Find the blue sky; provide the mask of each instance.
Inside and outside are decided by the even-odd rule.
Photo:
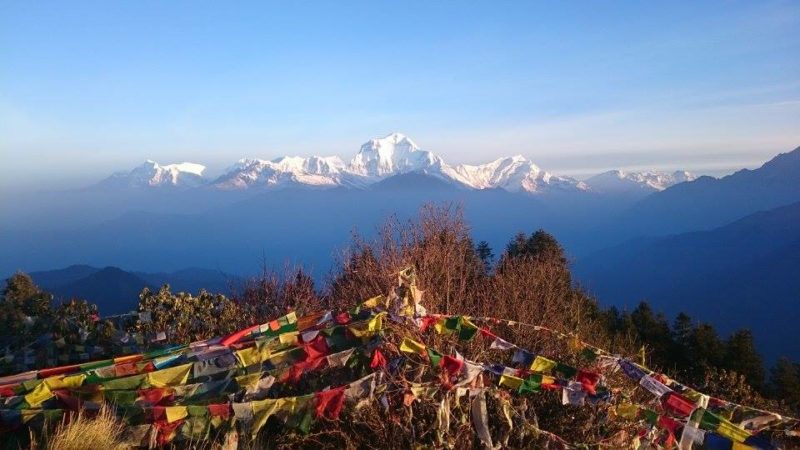
[[[365,140],[399,130],[452,163],[479,162],[519,152],[555,173],[580,175],[618,167],[686,168],[704,173],[717,173],[737,167],[754,166],[774,155],[800,145],[800,10],[799,2],[552,2],[280,2],[1,2],[0,7],[0,185],[80,183],[135,166],[148,158],[167,163],[187,160],[205,164],[217,172],[242,157],[272,158],[284,154],[337,154],[349,158]]]

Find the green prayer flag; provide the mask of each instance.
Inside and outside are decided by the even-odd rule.
[[[644,409],[641,411],[643,411],[645,418],[648,423],[652,425],[656,425],[658,423],[659,417],[658,413],[654,411],[648,409]]]
[[[541,384],[542,376],[539,374],[534,374],[529,377],[523,381],[518,390],[519,393],[522,394],[539,393],[541,389]]]
[[[562,363],[558,363],[555,369],[556,372],[561,373],[564,378],[570,378],[574,377],[577,373],[577,369],[568,365]]]
[[[431,348],[428,348],[427,351],[432,367],[438,367],[440,363],[442,356],[441,354]]]
[[[131,390],[138,389],[144,380],[146,375],[141,374],[131,376],[123,377],[102,382],[101,384],[104,390]]]
[[[445,328],[449,329],[450,330],[459,330],[460,320],[461,322],[461,316],[452,316],[454,317],[450,317],[445,320]]]
[[[460,325],[459,336],[459,340],[468,341],[472,339],[476,334],[479,328],[467,319],[462,317]]]

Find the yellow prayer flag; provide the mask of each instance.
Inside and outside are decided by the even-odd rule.
[[[360,338],[374,334],[374,333],[383,329],[383,319],[386,313],[380,313],[375,316],[366,323],[357,324],[348,326],[348,329],[353,335]]]
[[[265,399],[267,400],[253,401],[251,404],[253,411],[252,436],[254,440],[258,432],[272,415],[277,411],[283,399]]]
[[[436,387],[426,386],[412,386],[410,389],[411,393],[413,394],[415,398],[432,398],[440,390]]]
[[[193,365],[191,362],[183,365],[151,372],[146,375],[146,382],[152,387],[162,387],[182,385],[186,383]]]
[[[297,322],[297,318],[296,313],[297,312],[293,311],[291,312],[285,316],[286,322],[286,323],[290,324],[295,323]]]
[[[262,374],[260,373],[254,373],[235,377],[235,379],[240,388],[254,388],[260,379]]]
[[[185,406],[169,406],[165,408],[166,417],[168,424],[184,418],[188,417],[188,408]]]
[[[446,318],[439,318],[434,324],[434,328],[437,333],[440,334],[452,333],[455,330],[448,329],[446,326]]]
[[[549,373],[557,366],[556,362],[547,358],[537,355],[530,367],[531,371],[541,373]]]
[[[21,419],[23,424],[27,423],[34,418],[39,415],[42,414],[42,410],[21,410]]]
[[[257,347],[251,347],[236,351],[235,355],[241,367],[247,367],[259,364],[263,361],[261,358],[262,354]]]
[[[86,378],[87,376],[84,374],[77,374],[79,375],[65,376],[61,376],[51,377],[44,380],[44,384],[47,384],[50,390],[69,389],[74,389],[80,387]]]
[[[281,364],[289,360],[293,353],[298,348],[289,348],[289,349],[281,351],[275,353],[270,355],[269,360],[274,366]]]
[[[24,396],[26,402],[32,407],[38,407],[43,402],[53,397],[53,394],[49,388],[46,383],[40,383],[34,388],[32,392]]]
[[[406,337],[403,340],[399,348],[401,352],[408,353],[414,353],[423,354],[426,350],[426,346],[423,344]]]
[[[379,295],[369,299],[362,303],[362,307],[363,306],[367,308],[373,308],[373,309],[380,305],[380,306],[384,306],[386,303],[386,299],[384,295]]]
[[[297,344],[298,340],[299,332],[297,331],[292,331],[294,332],[289,332],[280,334],[279,339],[280,343],[285,344]]]
[[[749,445],[733,441],[732,444],[731,450],[753,450],[757,448]]]
[[[747,438],[751,436],[749,432],[738,426],[722,418],[716,432],[719,434],[726,437],[735,442],[743,443]]]
[[[519,388],[523,383],[525,381],[521,378],[509,375],[501,375],[499,381],[499,385],[510,388],[515,390]]]
[[[634,419],[637,417],[639,408],[637,405],[631,404],[620,404],[615,407],[615,414],[619,417],[626,419]]]

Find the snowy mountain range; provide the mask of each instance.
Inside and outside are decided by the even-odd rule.
[[[481,165],[449,165],[438,155],[420,148],[409,138],[399,133],[393,133],[383,138],[373,139],[362,145],[357,154],[347,163],[338,156],[282,157],[273,160],[241,159],[218,178],[210,180],[203,177],[205,167],[199,164],[185,163],[161,166],[151,160],[129,172],[116,173],[102,182],[103,186],[136,187],[167,187],[194,188],[203,186],[220,190],[272,189],[299,188],[324,189],[336,187],[363,188],[393,176],[413,173],[427,175],[466,189],[501,189],[506,191],[539,194],[551,192],[587,192],[616,193],[629,191],[646,192],[661,190],[674,184],[695,179],[689,172],[666,173],[609,171],[582,182],[571,177],[552,175],[521,155],[506,157]]]
[[[611,194],[616,193],[631,192],[639,190],[647,192],[661,191],[673,185],[680,183],[694,180],[697,178],[694,174],[684,171],[677,171],[670,173],[652,171],[636,172],[628,172],[620,170],[612,170],[593,176],[585,181],[594,191]]]

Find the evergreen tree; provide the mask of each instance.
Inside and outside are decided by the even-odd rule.
[[[22,342],[28,342],[49,330],[51,323],[52,311],[51,307],[52,295],[44,292],[36,286],[30,276],[24,273],[19,272],[6,280],[6,285],[0,293],[0,343],[4,345],[14,344]]]
[[[800,410],[800,364],[793,363],[787,358],[784,357],[779,359],[775,365],[771,370],[770,383],[770,390],[774,397],[783,401],[796,411]]]
[[[676,317],[673,323],[672,330],[672,335],[675,349],[673,359],[676,368],[683,372],[691,371],[692,357],[690,347],[692,334],[694,331],[694,326],[691,317],[681,311]]]
[[[725,347],[725,366],[730,369],[735,371],[745,377],[750,385],[758,389],[763,388],[765,376],[762,359],[755,347],[752,332],[747,329],[737,330],[726,342]]]
[[[544,261],[557,263],[566,267],[567,261],[563,249],[554,236],[545,231],[540,229],[528,237],[523,233],[518,233],[507,246],[506,253],[510,258],[529,257]]]
[[[483,264],[485,272],[488,273],[490,272],[494,259],[494,254],[487,241],[480,241],[475,250],[476,254]]]
[[[672,353],[673,348],[670,328],[668,323],[663,314],[655,314],[650,306],[647,302],[641,302],[631,314],[631,320],[638,337],[640,341],[647,345],[650,350],[650,356],[659,367],[673,366]]]
[[[688,353],[690,358],[691,364],[696,380],[703,380],[709,367],[719,367],[725,356],[725,348],[717,333],[716,329],[711,325],[706,323],[701,323],[694,328],[689,340],[688,347]]]

